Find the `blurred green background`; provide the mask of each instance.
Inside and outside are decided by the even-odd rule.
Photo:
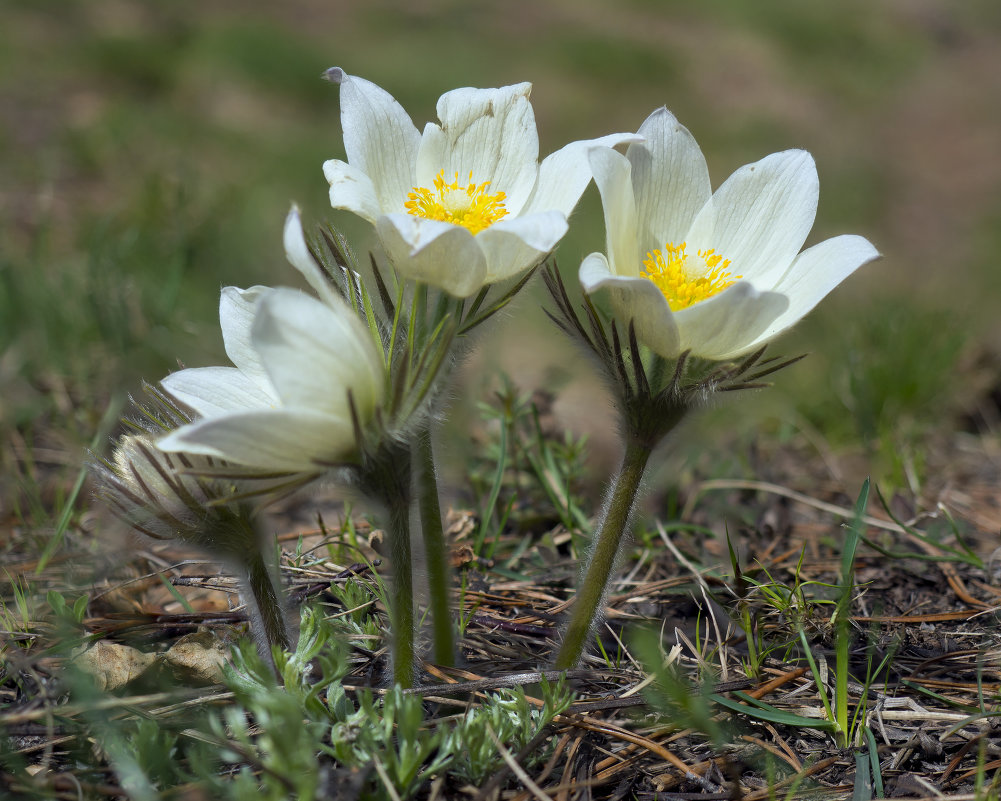
[[[111,398],[176,368],[224,361],[215,312],[220,286],[296,282],[280,247],[281,224],[292,200],[315,222],[332,218],[363,248],[366,227],[329,207],[321,163],[342,156],[337,88],[319,78],[333,64],[382,85],[406,106],[419,127],[433,117],[437,95],[459,86],[497,86],[530,79],[543,155],[571,140],[635,129],[652,109],[667,104],[705,149],[715,186],[740,165],[786,147],[804,147],[815,155],[821,178],[821,204],[809,244],[839,233],[860,233],[874,242],[886,258],[859,271],[774,351],[782,354],[814,352],[746,415],[741,425],[800,423],[835,443],[858,446],[892,461],[896,452],[975,404],[996,380],[1001,241],[1001,5],[995,0],[845,0],[835,3],[770,0],[629,0],[334,2],[55,0],[1,0],[0,5],[0,424],[4,471],[44,458],[74,471]],[[537,343],[522,331],[490,339],[507,345],[478,360],[526,372],[523,381],[569,382],[563,343],[540,321]],[[571,275],[584,254],[604,247],[599,200],[590,188],[558,253],[562,268]],[[569,405],[568,417],[597,437],[611,426],[606,408]]]

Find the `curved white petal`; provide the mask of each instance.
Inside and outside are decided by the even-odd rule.
[[[674,313],[681,333],[681,350],[691,350],[693,355],[716,360],[729,359],[751,351],[760,335],[789,305],[788,297],[774,292],[759,292],[748,282],[740,281],[717,295]]]
[[[401,210],[405,197],[400,199],[399,203],[393,206],[382,207],[371,178],[359,168],[339,160],[328,160],[323,163],[324,176],[330,185],[329,197],[332,208],[349,210],[373,224],[383,211]]]
[[[421,134],[400,104],[388,93],[377,85],[359,77],[348,75],[338,68],[332,68],[325,73],[329,79],[340,84],[340,103],[344,144],[349,164],[370,177],[381,208],[395,211],[413,185],[413,167]]]
[[[665,358],[673,358],[681,352],[679,328],[664,296],[651,281],[641,278],[630,278],[613,274],[603,254],[591,253],[582,263],[579,272],[579,279],[584,290],[589,294],[600,292],[607,297],[614,313],[614,319],[623,325],[619,335],[627,335],[629,321],[633,324],[638,340]]]
[[[568,229],[567,221],[560,212],[551,211],[502,220],[476,235],[476,242],[485,255],[486,261],[485,283],[495,283],[516,275],[530,268],[551,252]]]
[[[431,245],[439,238],[445,236],[472,240],[473,234],[463,226],[408,214],[391,214],[382,216],[377,223],[377,231],[381,236],[391,228],[406,245],[407,256],[415,256]]]
[[[355,447],[354,433],[350,419],[339,418],[311,410],[283,408],[240,412],[198,421],[180,428],[157,441],[157,445],[162,451],[173,452],[179,451],[214,457],[240,464],[268,470],[315,471],[323,464],[329,464],[344,459]]]
[[[279,289],[262,300],[253,327],[253,343],[259,353],[283,405],[316,409],[342,418],[349,415],[348,392],[352,394],[359,414],[364,420],[381,398],[382,385],[377,358],[367,328],[343,302],[333,308],[303,293],[288,289]]]
[[[417,152],[414,173],[414,187],[433,188],[435,177],[444,170],[447,159],[446,154],[449,145],[448,138],[438,124],[430,122],[425,125]],[[468,170],[462,177],[464,182],[468,175]],[[451,178],[454,176],[446,174],[446,177]],[[395,211],[403,211],[402,208]]]
[[[559,211],[569,217],[592,178],[588,155],[590,149],[596,147],[613,147],[620,144],[642,141],[637,134],[617,133],[594,139],[573,142],[546,157],[540,165],[536,187],[520,214],[554,210]]]
[[[486,269],[486,258],[472,234],[464,227],[403,214],[394,214],[381,217],[377,224],[377,230],[397,273],[404,277],[436,286],[459,298],[471,296],[485,283]]]
[[[842,235],[822,242],[806,250],[797,257],[787,272],[775,286],[775,291],[789,296],[789,307],[758,336],[751,348],[757,347],[778,335],[796,323],[810,311],[831,291],[858,268],[880,256],[875,247],[864,238],[856,235]]]
[[[631,179],[631,167],[627,158],[608,148],[596,148],[589,151],[589,163],[601,196],[605,220],[608,257],[611,269],[616,275],[638,279],[640,268],[640,246],[635,203]]]
[[[509,214],[518,215],[537,181],[539,145],[534,112],[528,99],[532,84],[523,83],[496,89],[461,88],[446,93],[438,100],[437,109],[445,142],[438,170],[444,169],[446,180],[452,180],[458,173],[460,185],[468,183],[470,172],[474,183],[490,182],[489,192],[505,192],[505,204]]]
[[[516,236],[535,250],[546,253],[552,250],[568,230],[568,224],[565,216],[560,211],[547,211],[500,220],[478,234],[477,241],[482,242],[496,234]]]
[[[719,188],[697,217],[687,239],[689,254],[705,248],[713,248],[732,263],[731,272],[763,289],[770,288],[787,269],[803,244],[814,221],[819,193],[819,180],[812,156],[807,151],[792,150],[770,155],[755,163],[740,168]]]
[[[221,293],[219,311],[221,328],[225,350],[232,363],[250,379],[270,391],[270,380],[257,352],[253,346],[251,332],[258,305],[261,299],[274,290],[270,287],[256,286],[245,290],[234,287],[224,287]]]
[[[236,368],[221,367],[188,368],[171,374],[160,381],[163,388],[180,402],[202,417],[209,417],[241,410],[268,408],[277,404],[278,400],[267,387],[256,382]]]
[[[284,246],[287,259],[304,277],[320,298],[329,305],[335,305],[340,299],[340,295],[331,285],[329,281],[311,254],[306,243],[297,206],[293,206],[286,219],[284,230]]]
[[[663,106],[653,112],[643,123],[638,132],[644,140],[627,148],[626,155],[632,166],[632,181],[641,236],[653,238],[655,248],[662,249],[666,243],[683,243],[696,216],[712,195],[709,172],[703,155],[693,135]]]

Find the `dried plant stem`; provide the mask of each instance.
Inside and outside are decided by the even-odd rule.
[[[441,515],[430,430],[426,428],[418,433],[416,458],[418,502],[427,566],[428,582],[432,628],[433,660],[439,665],[450,666],[454,664],[455,642],[450,595],[448,555]]]
[[[613,484],[605,512],[597,533],[590,559],[571,611],[571,617],[555,661],[556,669],[568,669],[576,666],[582,656],[607,589],[622,540],[628,528],[640,484],[653,447],[646,441],[631,436],[627,441],[622,465]]]

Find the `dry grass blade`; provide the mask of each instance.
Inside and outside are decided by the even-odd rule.
[[[495,732],[488,726],[486,729],[488,735],[494,744],[502,758],[511,770],[538,801],[553,801],[527,774],[510,752],[498,738]]]

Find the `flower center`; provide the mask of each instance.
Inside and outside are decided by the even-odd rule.
[[[446,185],[443,170],[434,178],[434,189],[414,186],[404,205],[410,215],[464,226],[474,235],[508,215],[503,203],[506,197],[505,192],[487,193],[488,181],[474,185],[471,172],[468,185],[460,185],[457,171],[452,183]]]
[[[647,253],[647,258],[643,260],[642,276],[652,281],[665,296],[672,311],[679,311],[717,294],[733,284],[741,275],[732,276],[725,269],[732,263],[716,253],[714,248],[698,252],[697,257],[703,264],[690,264],[685,242],[677,246],[668,242],[662,251],[658,249]]]

